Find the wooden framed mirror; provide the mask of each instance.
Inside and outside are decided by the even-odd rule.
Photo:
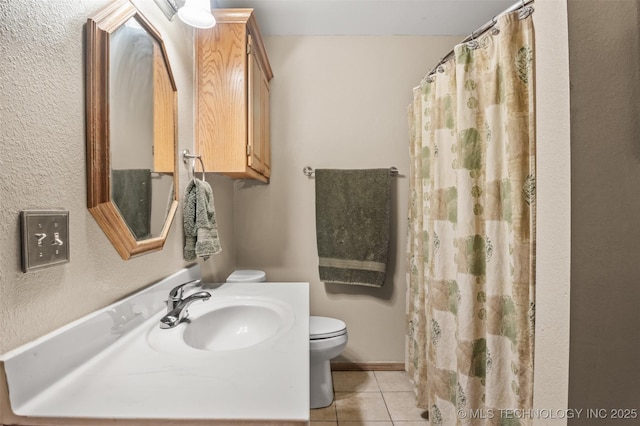
[[[161,35],[129,0],[118,0],[110,4],[86,23],[86,121],[87,143],[87,199],[88,209],[123,259],[162,249],[178,206],[177,163],[177,90]]]

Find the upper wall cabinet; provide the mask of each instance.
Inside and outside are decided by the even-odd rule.
[[[273,75],[252,9],[213,9],[217,24],[211,29],[198,30],[196,38],[197,76],[197,126],[196,143],[198,152],[202,155],[207,171],[217,172],[235,178],[249,178],[269,182],[270,172],[269,82]]]

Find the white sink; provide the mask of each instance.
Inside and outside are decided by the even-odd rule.
[[[309,312],[308,283],[230,283],[198,289],[210,291],[212,297],[205,302],[197,301],[189,306],[189,320],[171,329],[160,329],[160,319],[167,313],[165,303],[170,290],[179,284],[201,277],[200,265],[195,264],[143,290],[0,356],[0,424],[32,424],[36,417],[48,424],[94,423],[117,422],[124,424],[160,423],[166,425],[184,422],[191,424],[263,424],[309,424]]]
[[[274,336],[286,327],[290,326],[290,312],[273,300],[250,298],[238,298],[225,301],[215,301],[207,306],[210,310],[196,318],[191,317],[191,322],[186,326],[183,336],[184,342],[193,348],[214,351],[222,351],[246,348],[262,342]]]
[[[292,307],[273,298],[247,296],[214,298],[203,302],[195,302],[189,306],[189,316],[187,320],[172,329],[160,329],[159,324],[154,324],[148,336],[148,342],[153,349],[162,352],[182,352],[196,350],[216,352],[223,351],[244,350],[276,338],[292,326],[294,319]]]

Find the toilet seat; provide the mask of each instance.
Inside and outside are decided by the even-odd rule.
[[[318,340],[332,338],[346,334],[346,324],[342,321],[334,318],[315,316],[310,316],[309,325],[309,330],[310,340]]]

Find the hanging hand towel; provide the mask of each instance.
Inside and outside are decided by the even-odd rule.
[[[343,170],[317,169],[315,173],[316,197],[316,229],[320,279],[324,282],[379,287],[384,285],[389,244],[391,197],[391,181],[389,169]]]
[[[221,252],[221,247],[216,222],[212,190],[209,184],[205,181],[195,178],[187,185],[183,207],[183,216],[185,239],[185,244],[183,252],[184,259],[190,261],[200,257],[206,260],[212,255]]]

